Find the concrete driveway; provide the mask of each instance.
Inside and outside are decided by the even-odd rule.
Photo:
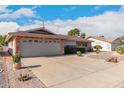
[[[85,56],[83,57],[79,57],[75,55],[69,55],[71,56],[67,56],[49,57],[43,57],[27,58],[23,58],[22,61],[25,66],[29,67],[32,71],[46,86],[46,87],[50,87],[69,88],[75,87],[79,88],[88,87],[88,88],[95,87],[123,87],[124,85],[124,72],[123,74],[124,68],[124,62],[120,62],[115,64],[106,62],[104,60],[100,59],[96,59]]]

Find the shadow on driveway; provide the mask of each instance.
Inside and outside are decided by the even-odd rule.
[[[23,66],[22,69],[30,68],[34,68],[41,67],[41,65],[32,65],[30,66]]]

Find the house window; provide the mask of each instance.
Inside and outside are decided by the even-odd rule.
[[[38,42],[38,40],[34,40],[34,42]]]
[[[32,42],[32,40],[29,40],[29,42]]]
[[[42,41],[38,41],[41,43],[42,43]]]
[[[23,40],[23,42],[27,42],[27,40]]]
[[[50,44],[52,41],[49,41]]]
[[[87,47],[87,43],[83,43],[82,45]]]
[[[48,43],[48,41],[45,41],[45,43]]]
[[[53,42],[56,43],[56,41]]]

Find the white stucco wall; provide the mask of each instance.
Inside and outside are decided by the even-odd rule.
[[[9,52],[13,52],[14,55],[15,53],[15,44],[16,44],[15,40],[11,40],[8,44],[8,48],[12,49],[13,50]]]
[[[14,38],[13,43],[13,55],[17,54],[16,53],[16,42]]]
[[[111,51],[112,50],[111,47],[111,43],[103,41],[96,39],[92,38],[87,39],[93,41],[91,44],[92,47],[96,46],[94,45],[98,45],[102,46],[101,52],[102,51]]]
[[[8,44],[9,49],[10,48],[13,48],[13,41],[10,41]]]

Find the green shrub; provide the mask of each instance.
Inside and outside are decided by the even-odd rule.
[[[78,46],[76,50],[79,51],[81,51],[81,53],[85,53],[86,51],[86,47],[84,46],[80,46],[79,48]]]
[[[121,45],[116,48],[116,52],[120,54],[124,54],[124,45]]]
[[[96,53],[99,54],[101,49],[102,49],[102,46],[98,45],[96,45],[92,48],[94,48]]]
[[[81,53],[85,53],[86,49],[86,47],[82,46],[78,47],[72,46],[65,46],[64,51],[65,54],[76,54],[77,51],[81,51]]]
[[[15,54],[13,57],[13,63],[20,63],[21,59],[22,56],[19,54]]]
[[[77,56],[82,56],[82,55],[81,51],[77,51]]]
[[[64,51],[65,54],[75,54],[76,52],[76,48],[73,46],[65,46]]]

